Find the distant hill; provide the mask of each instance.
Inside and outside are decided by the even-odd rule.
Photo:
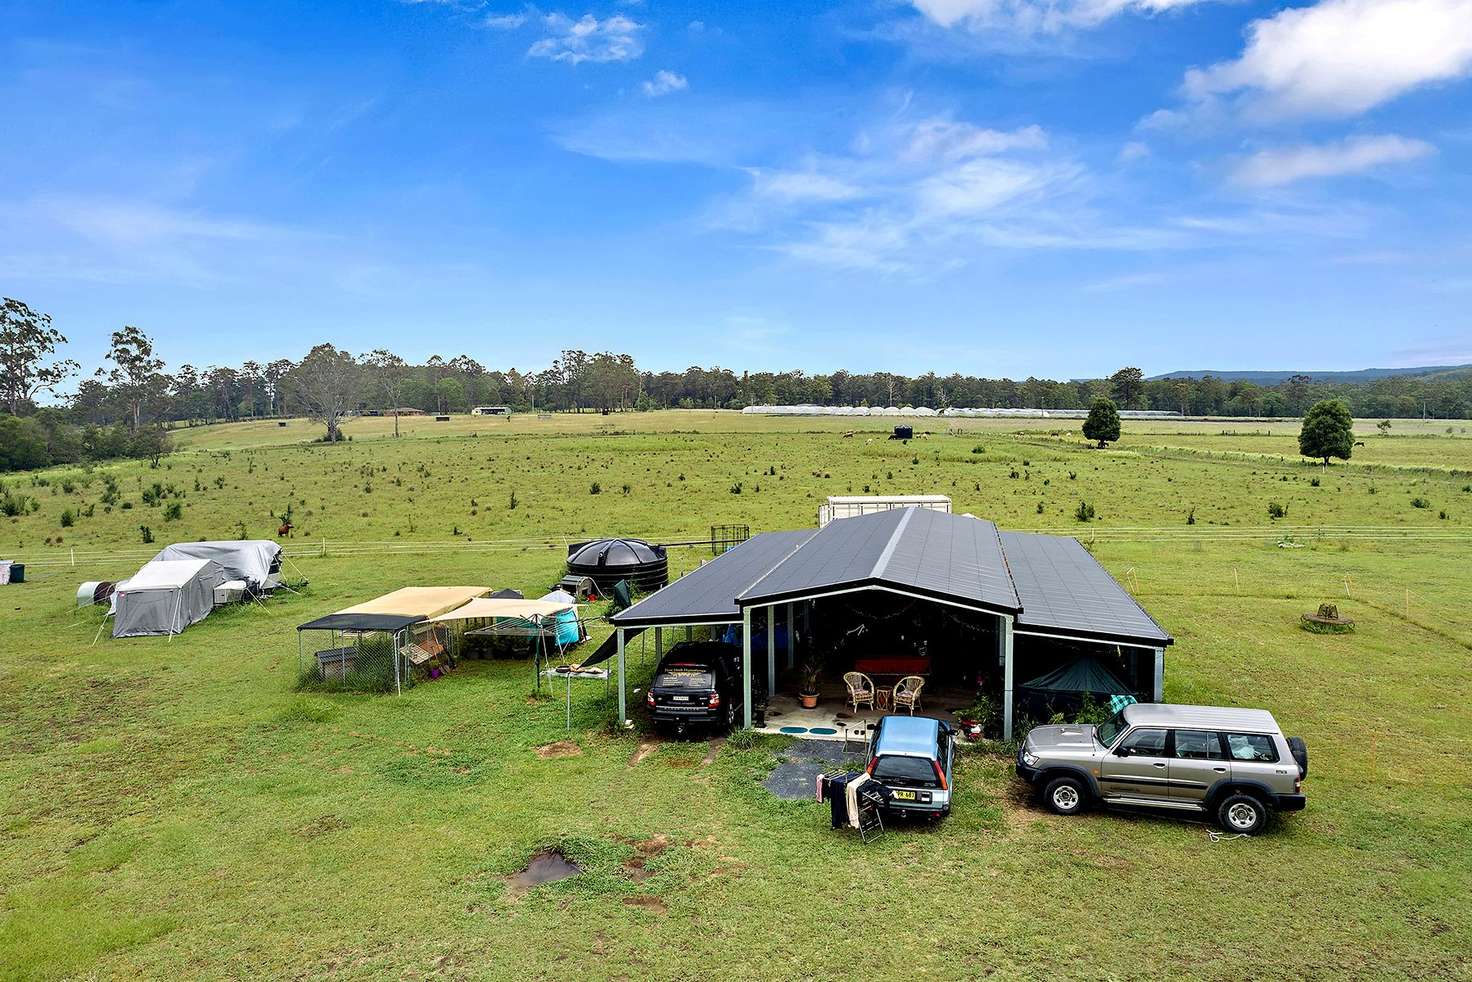
[[[1152,376],[1151,380],[1187,378],[1198,379],[1208,375],[1226,381],[1248,381],[1261,385],[1275,385],[1286,381],[1294,375],[1305,375],[1319,382],[1362,383],[1393,377],[1449,376],[1457,377],[1472,374],[1472,365],[1432,366],[1405,368],[1374,368],[1349,371],[1259,371],[1183,370]]]

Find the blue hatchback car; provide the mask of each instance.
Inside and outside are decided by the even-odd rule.
[[[866,772],[889,791],[888,809],[895,812],[918,814],[940,819],[950,813],[954,750],[954,734],[951,726],[943,721],[925,717],[890,715],[881,718],[874,726],[869,739],[869,763]]]

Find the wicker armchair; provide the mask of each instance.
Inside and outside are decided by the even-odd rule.
[[[874,706],[875,686],[872,680],[863,673],[851,671],[844,674],[843,678],[848,690],[849,700],[856,714],[860,705],[865,704],[872,710]]]
[[[921,694],[925,681],[922,676],[912,676],[903,677],[893,689],[893,704],[895,711],[904,706],[913,717],[915,709],[920,707]]]

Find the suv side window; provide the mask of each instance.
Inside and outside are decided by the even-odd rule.
[[[1174,756],[1179,759],[1194,760],[1225,760],[1228,756],[1223,752],[1219,734],[1214,731],[1190,730],[1175,730]]]
[[[1164,756],[1167,733],[1166,729],[1142,728],[1132,732],[1124,738],[1117,751],[1123,756],[1136,756],[1157,757]]]
[[[1275,743],[1271,737],[1263,734],[1241,734],[1227,733],[1226,739],[1231,759],[1239,761],[1272,763],[1278,761],[1279,757]]]

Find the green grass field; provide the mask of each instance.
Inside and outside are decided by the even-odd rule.
[[[241,423],[180,432],[178,452],[162,460],[8,478],[9,495],[35,501],[4,521],[0,555],[31,561],[31,583],[0,589],[0,977],[847,978],[859,970],[835,955],[860,949],[868,977],[1301,978],[1472,977],[1472,604],[1465,573],[1472,530],[1472,442],[1460,427],[1398,420],[1387,437],[1365,422],[1353,462],[1324,469],[1298,459],[1291,424],[1129,423],[1119,445],[1093,451],[1062,421],[933,421],[933,435],[906,444],[883,439],[892,421],[779,419],[676,412],[645,415],[400,421],[353,420],[344,445],[310,444],[310,424]],[[612,702],[595,683],[574,690],[573,731],[564,731],[562,700],[531,700],[528,662],[478,661],[401,696],[295,694],[297,623],[403,585],[468,583],[541,592],[558,575],[563,541],[588,533],[699,539],[714,523],[747,522],[756,530],[810,526],[828,493],[950,493],[957,507],[1011,527],[1076,533],[1178,640],[1166,655],[1168,700],[1268,707],[1311,747],[1310,806],[1257,839],[1210,842],[1207,825],[1165,817],[1105,814],[1058,820],[1030,803],[999,753],[972,749],[960,761],[955,814],[937,828],[894,831],[867,847],[830,829],[822,806],[778,801],[759,787],[774,745],[656,744],[608,729]],[[272,536],[289,502],[308,588],[300,595],[220,612],[175,639],[98,640],[99,615],[71,604],[78,581],[123,576],[165,542],[201,537]],[[549,845],[583,862],[583,876],[521,893],[504,879]],[[1359,623],[1350,636],[1306,634],[1297,616],[1328,599]],[[536,749],[566,738],[578,752],[545,760]],[[679,549],[671,564],[688,569],[709,552]],[[1095,505],[1095,522],[1074,520],[1080,500]],[[634,643],[635,678],[652,666]]]

